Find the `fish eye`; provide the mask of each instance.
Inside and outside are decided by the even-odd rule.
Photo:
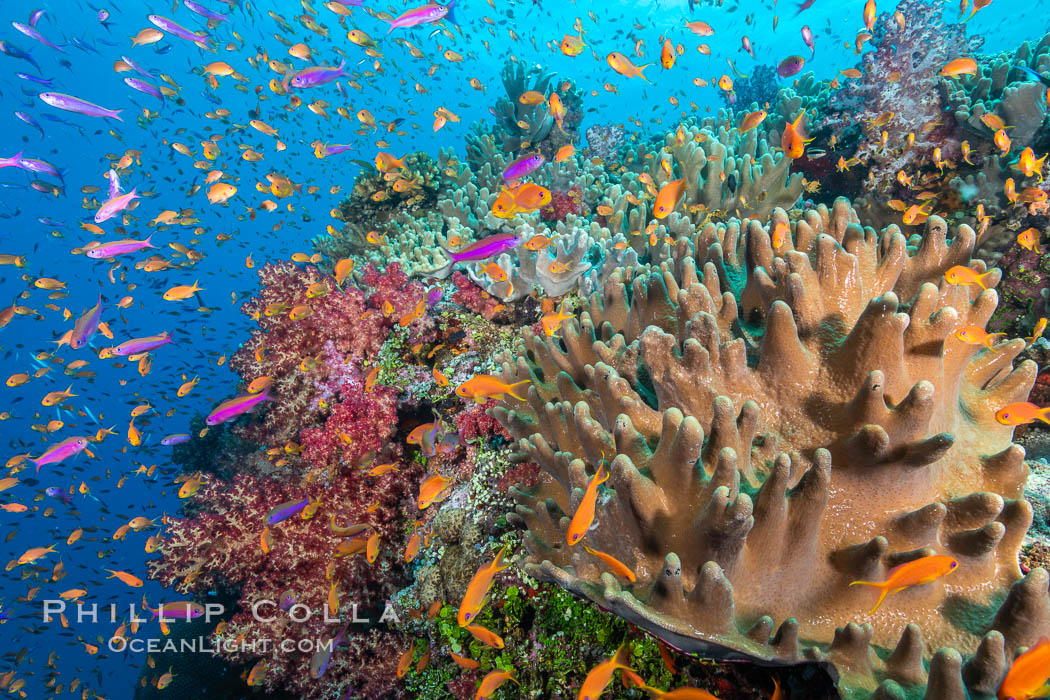
[[[954,561],[952,563],[951,561],[950,568],[952,569],[956,568],[958,564],[958,562]]]

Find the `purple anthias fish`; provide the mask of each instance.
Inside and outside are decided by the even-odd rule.
[[[217,23],[220,22],[227,21],[227,17],[225,15],[211,11],[193,0],[183,0],[183,5],[191,11],[209,20]]]
[[[84,311],[75,323],[69,342],[70,346],[74,349],[79,349],[86,346],[98,329],[101,322],[102,304],[100,293],[96,305]]]
[[[86,256],[93,259],[107,259],[119,255],[132,253],[147,248],[155,248],[151,242],[152,233],[146,240],[125,239],[103,243],[90,249],[85,252]]]
[[[188,442],[192,437],[188,434],[173,434],[168,436],[167,436],[160,441],[160,444],[164,446],[171,446]]]
[[[296,597],[293,591],[289,590],[282,593],[279,597],[279,606],[282,611],[288,611],[296,602]]]
[[[151,351],[166,344],[174,343],[170,332],[166,332],[159,335],[133,339],[119,345],[113,349],[113,353],[118,356],[129,356]]]
[[[315,680],[320,678],[326,672],[331,656],[342,640],[350,623],[346,623],[330,644],[324,645],[315,653],[310,662],[310,677]]]
[[[156,609],[150,608],[144,603],[145,608],[153,613],[151,620],[163,616],[164,620],[191,620],[202,616],[205,612],[204,606],[198,603],[186,601],[162,604]]]
[[[148,18],[151,23],[161,30],[197,44],[202,48],[209,48],[206,43],[210,36],[205,33],[196,33],[191,31],[171,20],[158,15],[149,15]]]
[[[268,389],[256,394],[245,394],[223,401],[206,418],[206,425],[213,426],[231,420],[252,410],[262,402],[274,400],[268,395]]]
[[[77,436],[68,438],[56,444],[36,458],[29,458],[36,466],[36,471],[39,472],[40,467],[50,464],[55,464],[79,453],[88,447],[88,440],[84,437]]]
[[[43,160],[28,158],[20,158],[18,167],[24,170],[32,172],[46,174],[63,179],[63,173],[49,163]]]
[[[420,7],[409,10],[390,22],[390,27],[387,33],[391,33],[395,28],[410,27],[428,23],[434,23],[446,19],[453,24],[457,24],[453,14],[453,6],[457,0],[452,0],[445,5],[432,2]]]
[[[154,76],[139,64],[132,59],[122,54],[121,60],[141,75],[148,78],[154,78]]]
[[[45,92],[39,94],[39,98],[47,104],[55,108],[88,116],[110,118],[123,121],[119,115],[122,110],[112,110],[104,108],[76,97],[60,93]]]
[[[504,171],[502,175],[505,181],[509,182],[526,176],[535,171],[544,164],[545,160],[541,153],[523,155],[511,162]]]
[[[21,79],[50,87],[54,79],[49,79],[20,72],[15,74]]]
[[[54,498],[63,502],[68,506],[72,506],[72,499],[69,493],[58,487],[47,487],[45,490],[45,494],[50,497]]]
[[[36,27],[39,22],[46,14],[46,9],[38,9],[33,11],[30,15],[29,20],[29,26]]]
[[[304,509],[309,502],[308,498],[300,501],[290,501],[279,505],[273,508],[268,514],[267,521],[267,525],[275,525],[295,515]]]
[[[777,75],[782,78],[786,78],[795,75],[801,71],[805,63],[804,57],[796,55],[792,55],[782,60],[778,65],[776,71]]]
[[[344,59],[338,67],[328,66],[318,66],[308,67],[294,73],[284,79],[285,87],[289,84],[296,88],[309,88],[318,87],[329,83],[341,77],[349,77],[345,70],[346,63]]]
[[[59,51],[65,53],[64,49],[54,44],[48,40],[38,31],[32,27],[18,22],[11,22],[12,26],[17,30],[26,36],[35,40],[43,44]]]
[[[521,241],[520,237],[512,233],[501,233],[492,235],[470,244],[460,251],[454,252],[442,247],[442,249],[450,259],[444,274],[432,275],[443,278],[449,274],[456,264],[463,262],[470,262],[482,260],[495,256],[515,248]]]

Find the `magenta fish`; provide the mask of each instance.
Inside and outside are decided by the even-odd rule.
[[[453,14],[453,6],[457,0],[451,0],[448,4],[444,5],[432,2],[420,7],[409,10],[390,22],[390,27],[387,33],[391,33],[396,28],[411,27],[428,23],[434,23],[446,19],[453,24],[457,24]]]
[[[43,102],[55,108],[88,116],[110,118],[123,121],[119,115],[123,110],[112,110],[104,108],[82,99],[61,93],[47,92],[37,95]]]
[[[804,42],[811,50],[811,59],[815,54],[815,45],[813,35],[808,25],[804,25],[801,30],[801,34]]]
[[[782,60],[778,65],[776,71],[778,76],[782,78],[790,77],[800,72],[805,63],[805,59],[797,55],[792,55]]]
[[[36,471],[39,472],[40,467],[45,465],[58,463],[83,451],[88,445],[88,440],[84,437],[77,436],[68,438],[53,446],[37,458],[29,458],[36,466]]]
[[[511,162],[503,172],[503,179],[508,182],[514,180],[524,177],[532,173],[542,166],[545,160],[541,153],[523,155]]]
[[[268,525],[275,525],[293,516],[303,510],[309,502],[308,498],[300,501],[290,501],[274,507],[269,513],[267,519]]]
[[[95,259],[106,259],[114,257],[118,255],[132,253],[145,248],[156,248],[151,242],[152,234],[144,240],[124,239],[102,243],[86,251],[85,253],[87,257]]]
[[[318,87],[329,83],[341,77],[349,77],[345,70],[346,63],[344,59],[338,67],[328,66],[312,66],[288,75],[282,81],[285,87],[290,83],[293,88],[309,88]]]
[[[520,237],[512,233],[501,233],[492,235],[472,243],[462,250],[455,252],[441,248],[450,259],[443,276],[448,275],[457,263],[484,260],[515,248],[521,241]]]
[[[79,349],[85,346],[90,340],[98,329],[101,322],[101,318],[102,308],[101,295],[99,295],[96,305],[84,311],[75,323],[69,342],[70,346],[74,349]]]
[[[22,161],[23,152],[19,151],[16,155],[9,158],[0,158],[0,168],[16,167],[14,168],[24,169]]]
[[[151,351],[159,347],[174,342],[170,332],[166,332],[156,336],[151,336],[129,340],[119,345],[113,349],[113,353],[118,356],[129,356]]]
[[[96,213],[94,217],[94,222],[98,224],[102,223],[117,215],[128,207],[134,199],[138,199],[137,190],[133,189],[130,193],[122,194],[113,197],[104,203]]]
[[[252,410],[262,402],[274,400],[268,395],[268,390],[264,388],[262,392],[254,394],[243,394],[222,402],[206,417],[206,425],[213,426],[231,420]]]

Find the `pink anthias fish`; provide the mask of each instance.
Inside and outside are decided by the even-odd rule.
[[[252,410],[263,401],[272,401],[267,389],[255,394],[246,394],[235,397],[222,402],[208,415],[205,421],[207,425],[212,426],[226,422]]]
[[[156,336],[151,336],[129,340],[119,345],[113,349],[113,353],[118,356],[129,356],[151,351],[159,347],[174,342],[170,332],[166,332]]]
[[[801,34],[804,42],[811,50],[811,58],[815,57],[815,45],[813,35],[808,25],[802,26]]]
[[[390,27],[387,33],[391,33],[396,28],[411,27],[429,23],[435,23],[446,19],[453,24],[457,24],[453,14],[453,6],[457,0],[452,0],[445,5],[433,2],[423,6],[409,10],[390,22]]]
[[[55,108],[88,116],[110,118],[123,121],[119,115],[123,110],[113,110],[102,107],[82,99],[61,93],[45,92],[37,95],[43,102]]]
[[[56,464],[85,450],[89,444],[87,438],[80,436],[74,436],[66,439],[53,446],[38,457],[29,459],[35,464],[37,473],[40,467],[51,464]]]
[[[69,342],[70,346],[74,349],[79,349],[85,346],[90,340],[98,329],[101,322],[102,304],[101,295],[99,295],[96,305],[84,311],[75,323]]]
[[[349,75],[345,70],[346,64],[344,59],[338,67],[328,66],[314,66],[305,68],[294,73],[288,73],[282,81],[283,86],[288,89],[289,84],[295,88],[309,88],[318,87],[332,82],[340,77],[348,77]]]
[[[448,275],[457,263],[483,260],[501,254],[518,246],[521,241],[520,237],[512,233],[501,233],[492,235],[475,242],[463,249],[456,252],[443,248],[442,249],[450,260],[444,271],[444,276]],[[442,277],[441,272],[430,276]]]
[[[106,259],[114,257],[118,255],[132,253],[145,248],[156,248],[151,242],[152,234],[144,240],[126,239],[118,240],[102,243],[86,251],[85,253],[87,257],[95,259]]]
[[[96,213],[94,217],[94,222],[98,224],[102,223],[116,216],[121,212],[128,208],[132,201],[139,198],[136,188],[130,192],[125,194],[118,194],[104,203]]]
[[[502,175],[503,179],[508,182],[527,176],[542,166],[545,161],[543,154],[536,153],[522,155],[510,163],[504,171]]]

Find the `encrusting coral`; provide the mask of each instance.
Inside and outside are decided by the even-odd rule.
[[[519,491],[515,524],[528,529],[526,572],[581,594],[684,650],[786,663],[807,659],[834,663],[845,697],[904,698],[906,688],[926,686],[926,698],[955,699],[992,694],[1019,649],[1050,633],[1048,573],[1036,568],[1022,578],[1017,554],[1033,513],[1022,493],[1027,472],[1023,449],[1011,443],[1012,429],[993,418],[998,408],[1026,398],[1037,374],[1034,362],[1011,365],[1025,344],[1017,339],[988,347],[964,344],[951,333],[960,326],[984,326],[998,303],[995,290],[948,284],[943,273],[959,264],[984,273],[984,263],[971,260],[976,234],[962,225],[950,236],[945,220],[931,215],[919,247],[909,246],[899,228],[865,229],[845,198],[791,220],[777,209],[766,227],[756,220],[709,223],[676,243],[672,259],[654,267],[617,271],[558,339],[524,334],[524,351],[503,363],[504,382],[531,380],[526,403],[509,398],[491,411],[518,441],[521,454],[544,470],[537,488]],[[882,581],[891,567],[936,553],[950,555],[960,563],[949,577],[895,593],[869,614],[877,594],[867,587],[849,587],[854,580]],[[617,578],[583,547],[566,545],[567,525],[600,463],[612,474],[599,496],[596,521],[582,543],[619,559],[638,575],[633,585]],[[774,248],[770,236],[778,226],[791,232]],[[984,280],[990,288],[999,278],[995,270]]]

